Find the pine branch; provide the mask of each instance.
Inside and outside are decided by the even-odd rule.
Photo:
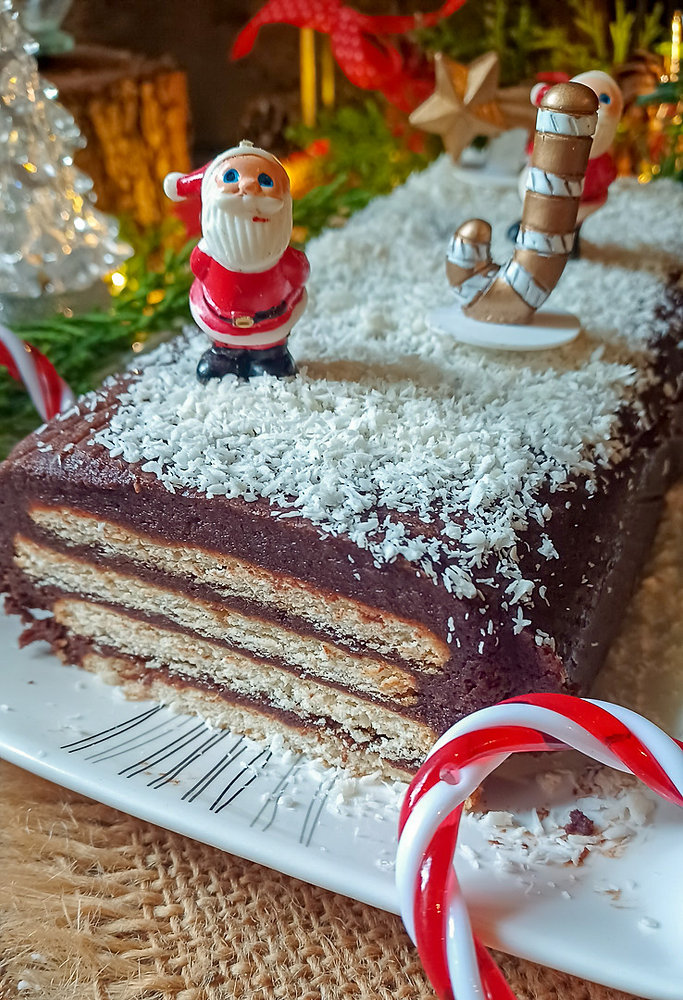
[[[604,8],[600,8],[591,0],[570,0],[570,7],[574,13],[574,23],[577,30],[584,35],[595,54],[596,64],[600,66],[607,66],[610,61],[607,45],[608,26],[607,21],[607,15]]]
[[[145,345],[158,334],[176,331],[189,320],[188,295],[191,278],[188,262],[193,242],[177,250],[162,251],[161,247],[168,234],[166,230],[157,230],[142,237],[126,233],[139,245],[135,255],[120,269],[127,279],[126,288],[113,298],[108,310],[95,310],[71,317],[56,315],[47,319],[14,326],[17,335],[32,343],[50,359],[59,373],[77,394],[96,387],[106,375],[124,366],[127,360],[133,358],[132,344]],[[12,380],[5,371],[0,371],[0,456],[4,456],[18,440],[41,422],[23,387]]]
[[[646,13],[642,24],[637,33],[636,47],[646,50],[652,49],[654,45],[662,36],[664,30],[663,23],[664,5],[660,2],[656,2],[653,7],[652,10]]]
[[[615,7],[615,20],[609,24],[609,31],[612,42],[613,50],[612,62],[617,65],[625,62],[631,47],[631,42],[636,16],[635,12],[627,12],[624,0],[616,0]]]

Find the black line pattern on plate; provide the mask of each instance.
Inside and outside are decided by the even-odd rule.
[[[245,742],[244,737],[238,737],[235,744],[230,749],[212,768],[189,789],[182,796],[182,800],[194,801],[197,797],[203,793],[216,778],[220,776],[229,765],[247,749]]]
[[[119,744],[120,749],[116,749],[112,751],[102,750],[95,752],[84,759],[98,762],[111,759],[154,742],[161,737],[167,735],[177,724],[176,719],[171,722],[164,720],[141,733],[126,740]]]
[[[169,742],[151,755],[142,758],[124,768],[117,773],[122,776],[133,777],[147,771],[166,760],[192,743],[201,738],[201,734],[206,731],[205,724],[200,720],[194,727]]]
[[[299,838],[299,843],[307,847],[310,846],[312,839],[330,790],[334,781],[334,775],[329,778],[321,778],[313,797],[310,801],[308,807],[301,832]]]
[[[184,758],[171,770],[161,777],[153,780],[148,783],[148,787],[159,788],[175,780],[179,774],[215,746],[223,741],[229,734],[225,732],[211,734],[208,739]]]
[[[295,761],[277,785],[266,799],[258,813],[251,821],[250,826],[253,827],[261,818],[264,812],[270,807],[272,807],[270,818],[266,820],[265,825],[261,828],[261,832],[265,832],[271,827],[275,820],[279,805],[289,783],[294,777],[296,772],[300,766],[300,761]]]
[[[212,730],[196,717],[176,716],[159,704],[107,728],[60,747],[70,754],[83,754],[83,760],[95,766],[121,757],[123,766],[116,773],[127,780],[145,778],[147,788],[157,790],[172,784],[177,786],[181,801],[192,803],[204,796],[222,777],[223,781],[213,793],[213,799],[205,804],[209,811],[217,815],[234,803],[245,790],[259,780],[269,779],[268,766],[274,754],[267,746],[245,759],[251,746],[244,737],[227,730]],[[261,832],[267,832],[276,821],[281,800],[298,777],[302,764],[302,760],[295,760],[284,775],[277,774],[277,784],[268,791],[264,786],[263,803],[249,825],[254,827],[262,821]],[[298,836],[300,845],[310,846],[334,779],[324,776],[312,794]],[[192,773],[192,784],[187,788],[186,772],[199,762],[206,765],[199,777]],[[225,743],[233,741],[225,750]]]
[[[59,749],[66,749],[73,753],[82,748],[86,745],[91,746],[117,736],[124,732],[145,721],[162,710],[163,706],[158,705],[130,719],[92,735],[84,737],[69,744],[64,745]]]
[[[210,807],[213,812],[219,813],[237,798],[242,791],[256,780],[260,771],[266,766],[272,755],[269,750],[264,749],[254,756],[244,767],[242,773],[235,776],[227,785]],[[242,784],[239,785],[230,797],[223,801],[223,797],[229,792],[232,787],[238,783],[242,778]],[[254,766],[260,759],[261,761],[257,769]]]

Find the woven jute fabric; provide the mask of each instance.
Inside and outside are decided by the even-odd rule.
[[[51,784],[2,762],[0,775],[0,997],[51,1000],[225,1000],[253,998],[257,1000],[435,1000],[417,956],[398,918],[150,825]],[[505,956],[498,956],[518,1000],[625,1000],[625,995]]]

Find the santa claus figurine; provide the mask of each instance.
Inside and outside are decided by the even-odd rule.
[[[578,82],[593,90],[599,101],[597,123],[593,137],[577,215],[577,229],[587,216],[598,210],[607,201],[609,185],[617,178],[616,164],[609,150],[614,140],[623,109],[623,99],[621,91],[615,80],[603,71],[592,70],[573,77],[571,82]],[[531,102],[538,107],[542,99],[552,84],[543,82],[534,86],[531,91]],[[527,185],[528,167],[522,173],[519,186],[520,196],[523,200]]]
[[[613,78],[603,71],[593,70],[574,76],[573,81],[589,87],[594,91],[599,101],[597,126],[593,138],[577,219],[578,226],[588,216],[604,205],[608,197],[608,188],[617,176],[616,163],[610,151],[623,111],[623,97],[620,87]]]
[[[204,168],[189,174],[169,173],[163,183],[167,197],[179,201],[200,195],[202,238],[191,254],[190,265],[195,278],[190,291],[190,309],[195,322],[211,339],[212,345],[202,356],[197,367],[197,378],[202,382],[232,374],[244,379],[263,374],[284,377],[296,375],[297,369],[286,345],[290,331],[306,307],[305,283],[310,269],[304,253],[288,246],[292,229],[292,201],[287,173],[277,157],[245,140],[222,153]]]

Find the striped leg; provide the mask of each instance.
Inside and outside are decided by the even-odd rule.
[[[512,259],[498,270],[495,278],[470,298],[462,309],[465,314],[479,321],[512,324],[529,323],[537,309],[542,305],[559,280],[573,247],[578,208],[593,135],[597,120],[597,97],[591,89],[576,83],[564,83],[551,88],[543,99],[537,116],[535,140],[526,188],[521,224]]]
[[[488,223],[480,219],[472,219],[460,226],[452,238],[447,254],[446,269],[447,276],[461,305],[468,303],[483,291],[491,281],[498,268],[492,261],[490,253],[491,227]]]

